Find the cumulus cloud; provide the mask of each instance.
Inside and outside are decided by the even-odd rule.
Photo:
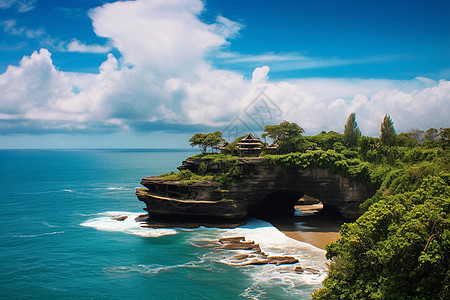
[[[147,1],[140,1],[111,3],[92,10],[90,14],[96,34],[112,40],[113,44],[121,53],[126,63],[138,68],[145,68],[159,73],[173,76],[190,73],[204,63],[204,58],[208,51],[218,48],[226,44],[226,38],[237,31],[236,24],[223,18],[216,24],[207,24],[199,20],[198,16],[203,11],[203,1],[191,0]]]
[[[267,82],[266,81],[268,80],[268,74],[270,70],[271,69],[267,66],[261,66],[263,67],[258,67],[253,71],[252,76],[252,83],[257,83],[255,84]]]
[[[244,112],[262,90],[282,113],[278,121],[285,119],[299,124],[311,135],[323,129],[341,131],[348,115],[356,111],[359,126],[365,135],[377,135],[384,114],[390,114],[398,132],[413,128],[449,127],[450,83],[444,80],[436,81],[425,78],[415,78],[410,80],[309,78],[280,81],[269,80],[270,64],[254,69],[251,80],[237,72],[214,68],[206,58],[214,51],[222,50],[243,25],[219,16],[214,24],[206,24],[198,18],[204,8],[201,0],[185,0],[155,1],[139,0],[106,4],[90,12],[95,31],[100,36],[106,38],[122,55],[119,61],[112,53],[99,67],[98,74],[71,73],[59,71],[52,61],[50,51],[43,49],[23,58],[18,66],[10,66],[0,77],[0,133],[18,132],[107,131],[136,130],[178,130],[182,128],[205,127],[224,128]],[[84,52],[106,52],[109,46],[87,45],[74,38],[65,50]]]

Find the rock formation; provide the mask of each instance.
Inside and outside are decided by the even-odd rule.
[[[182,217],[221,218],[242,218],[248,215],[262,217],[292,214],[296,203],[304,194],[317,198],[324,204],[324,209],[337,212],[347,219],[355,219],[361,215],[359,205],[376,192],[375,188],[331,172],[325,169],[313,168],[308,169],[290,168],[274,164],[262,157],[254,158],[239,158],[239,165],[242,170],[242,177],[234,178],[227,187],[215,181],[199,182],[189,185],[185,185],[179,181],[173,181],[165,180],[159,176],[146,177],[140,182],[148,189],[137,189],[136,193],[139,199],[147,204],[146,209],[152,217],[165,217],[169,216]],[[228,163],[202,159],[186,159],[179,168],[195,172],[199,170],[201,163],[206,164],[208,172],[226,172],[229,167]]]

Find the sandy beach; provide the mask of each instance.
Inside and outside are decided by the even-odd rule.
[[[315,204],[311,205],[297,205],[295,214],[291,217],[274,220],[270,222],[287,236],[294,239],[311,244],[324,250],[327,243],[335,241],[340,237],[339,230],[342,223],[333,216],[316,214],[322,209],[322,204]]]

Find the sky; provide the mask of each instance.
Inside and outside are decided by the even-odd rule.
[[[310,135],[329,130],[341,132],[348,115],[353,112],[363,135],[378,136],[384,114],[390,115],[397,133],[415,129],[450,127],[450,2],[445,0],[354,1],[346,0],[301,1],[235,0],[146,0],[124,1],[90,0],[0,0],[0,148],[93,148],[126,147],[158,148],[189,147],[188,139],[195,133],[221,130],[227,140],[250,131],[258,136],[266,125],[277,124],[284,120],[297,123]]]

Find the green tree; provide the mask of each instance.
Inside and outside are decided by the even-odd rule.
[[[223,141],[222,134],[220,131],[215,131],[217,132],[204,134],[200,133],[197,133],[189,139],[190,145],[191,147],[198,146],[200,150],[203,154],[207,152],[207,148],[211,146],[211,151],[212,150],[216,147]]]
[[[327,258],[331,260],[328,276],[324,282],[324,287],[313,294],[313,299],[450,299],[450,272],[449,267],[450,251],[450,189],[447,174],[442,176],[430,175],[422,177],[418,188],[413,188],[417,184],[413,181],[407,191],[383,196],[381,200],[373,204],[356,222],[344,224],[341,229],[341,238],[334,243],[327,245]],[[403,185],[409,186],[409,176],[402,176]]]
[[[386,115],[385,114],[383,121],[381,125],[381,130],[380,139],[382,144],[385,145],[390,146],[394,146],[396,142],[396,135],[392,120],[391,120],[390,116]]]
[[[205,142],[206,146],[211,148],[211,150],[216,149],[218,145],[224,141],[224,140],[220,131],[216,131],[212,133],[208,133],[206,136]]]
[[[418,145],[422,145],[423,141],[424,143],[424,138],[425,132],[421,130],[417,129],[411,129],[413,130],[409,130],[407,134],[413,139],[417,142]]]
[[[425,140],[430,141],[437,141],[439,138],[439,133],[437,129],[433,128],[429,128],[425,133],[424,136]]]
[[[260,136],[264,138],[268,137],[270,138],[275,142],[276,142],[292,138],[300,135],[304,133],[304,129],[299,126],[299,125],[295,123],[291,123],[287,121],[283,121],[278,125],[269,125],[265,126],[264,131],[264,133]]]
[[[440,128],[439,131],[439,145],[444,149],[448,149],[450,146],[450,128]]]
[[[407,147],[412,148],[418,146],[418,145],[417,141],[414,138],[413,139],[409,133],[403,133],[403,132],[397,135],[397,145],[401,147]]]
[[[429,128],[424,134],[424,141],[423,146],[426,147],[431,148],[436,147],[439,145],[438,141],[439,137],[439,133],[437,129],[433,128]]]
[[[348,117],[344,127],[344,143],[348,146],[355,147],[357,144],[358,140],[361,136],[361,132],[359,128],[358,127],[356,120],[356,114],[357,113],[353,112]]]

